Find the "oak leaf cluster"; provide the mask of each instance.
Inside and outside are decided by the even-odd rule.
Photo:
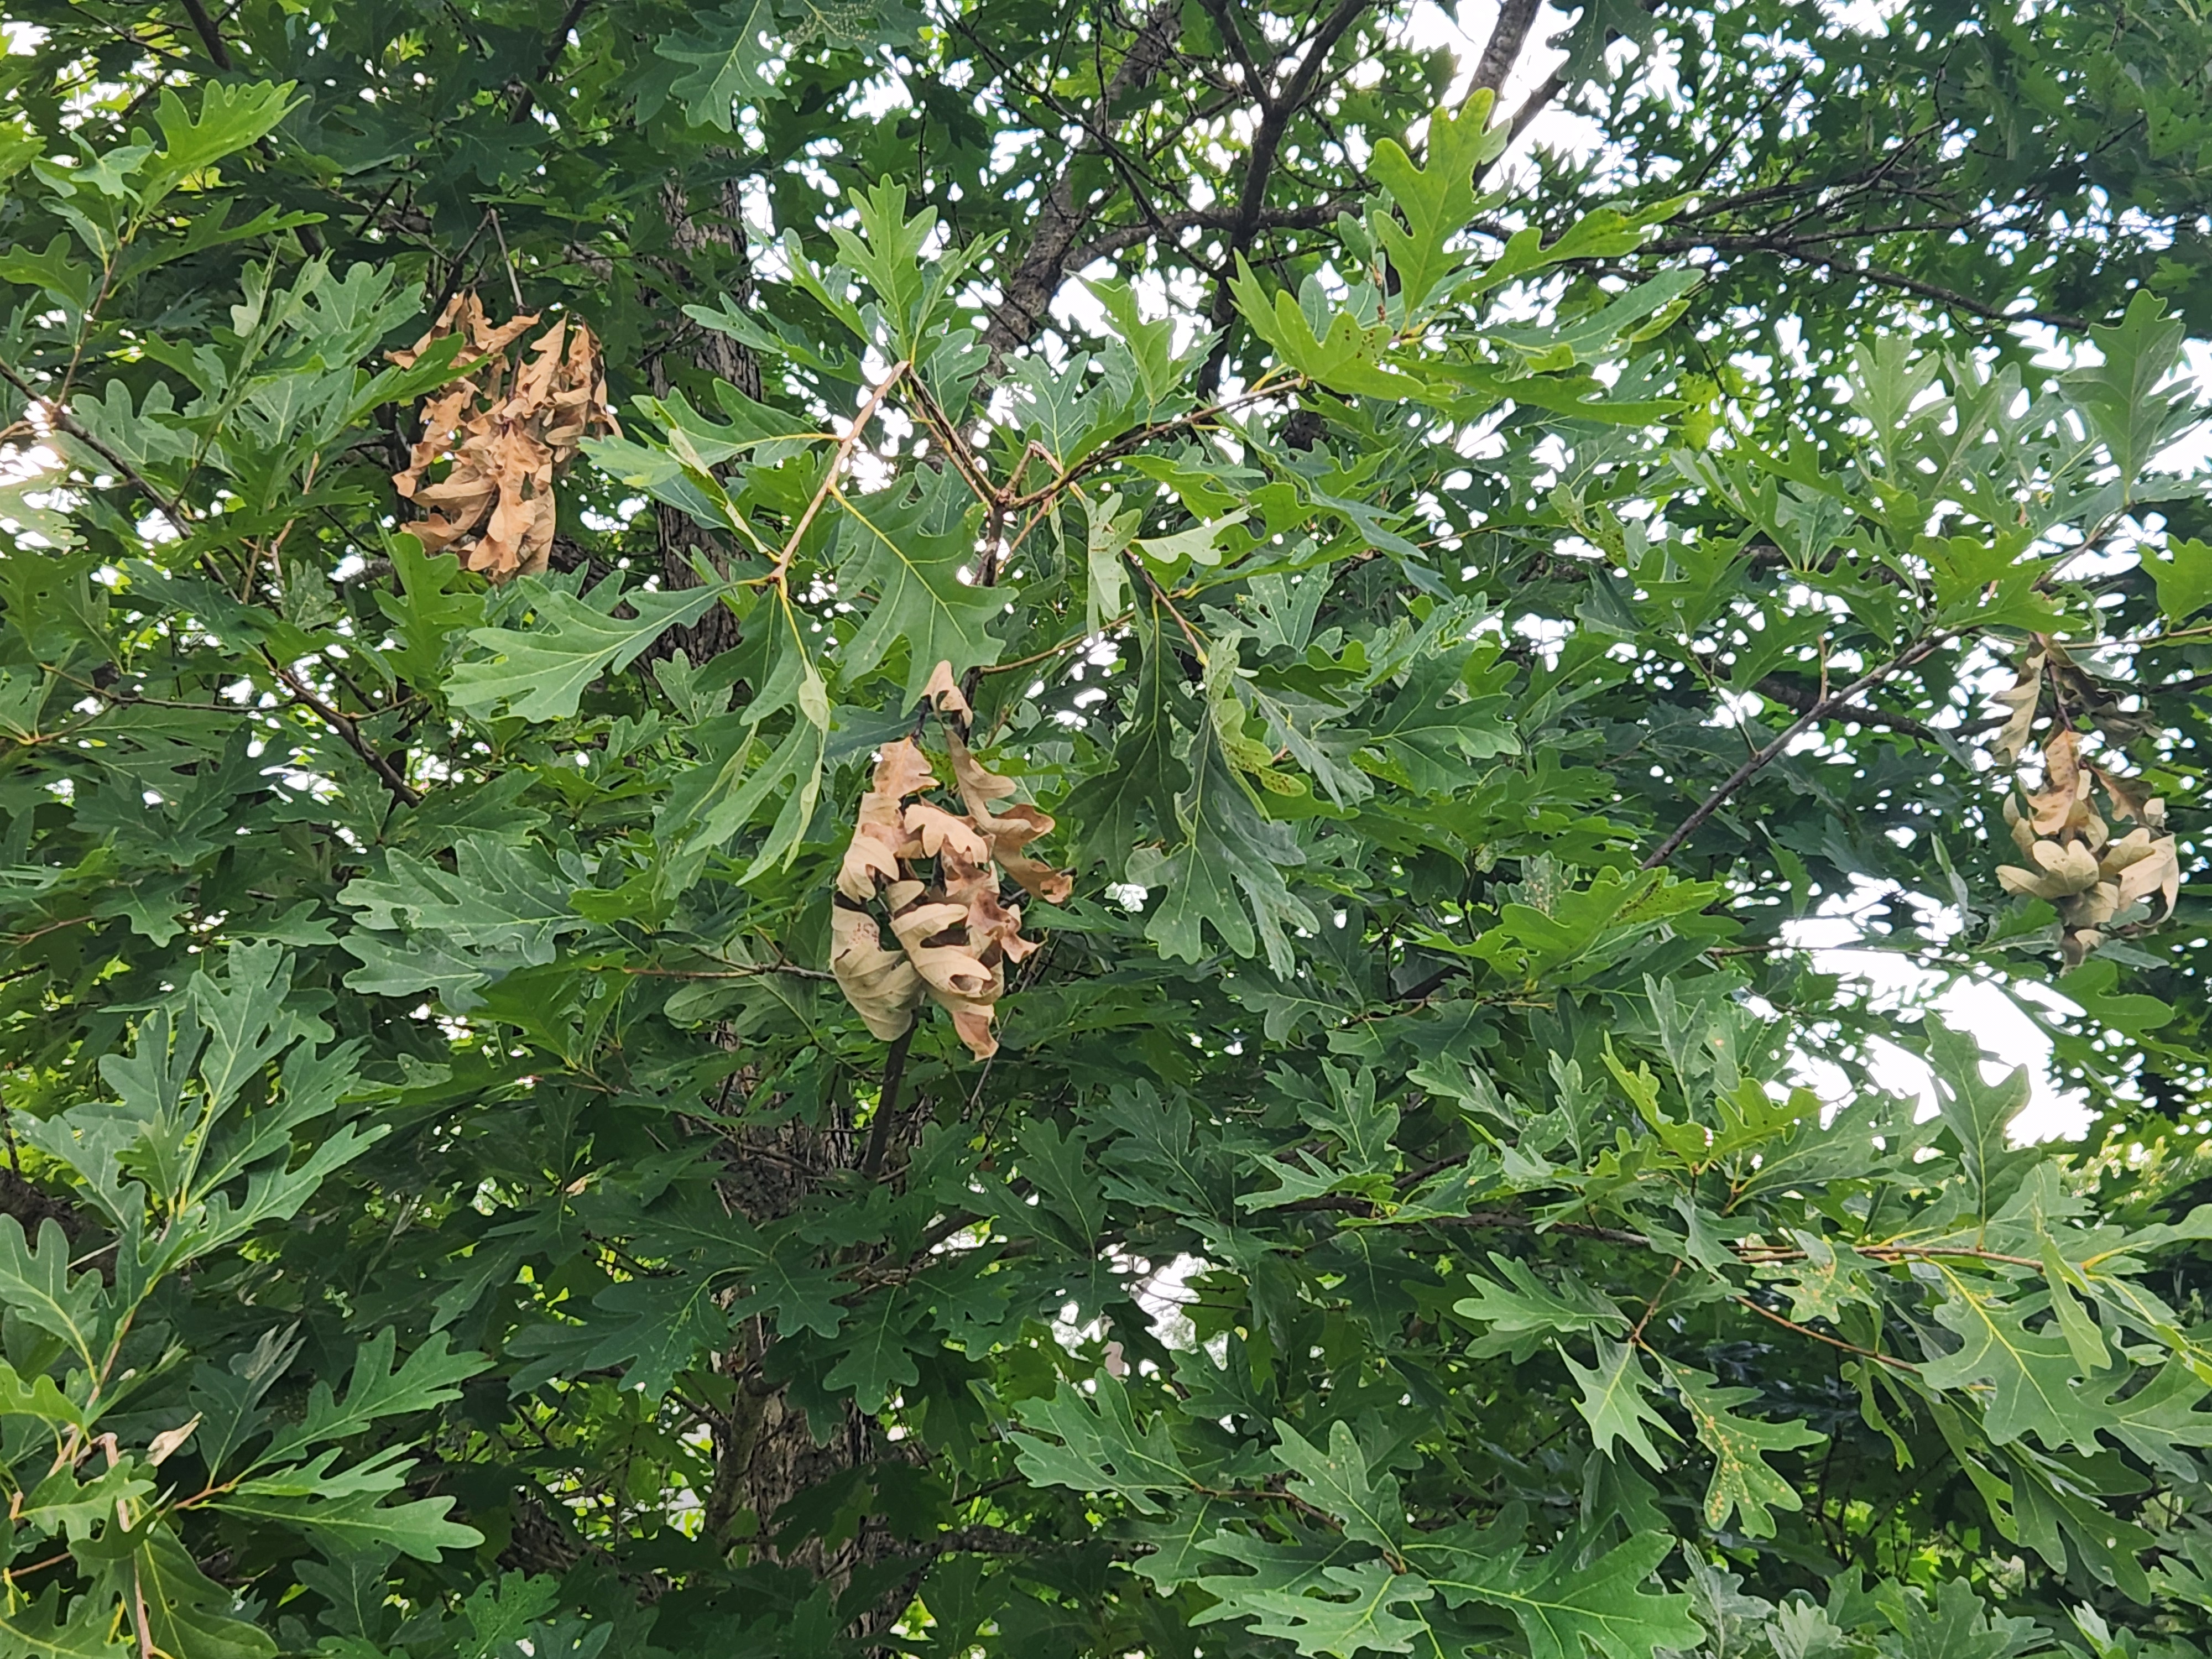
[[[579,319],[562,317],[518,353],[514,349],[541,319],[534,312],[495,325],[473,291],[455,295],[428,332],[410,349],[389,354],[395,363],[410,368],[436,343],[458,333],[465,341],[455,364],[465,373],[424,404],[421,431],[394,483],[398,494],[425,511],[426,517],[405,526],[428,553],[453,550],[465,567],[498,582],[546,569],[556,529],[555,476],[574,458],[583,438],[619,431],[609,404],[599,348],[589,328]]]
[[[944,732],[962,812],[921,797],[940,784],[929,757],[911,737],[884,745],[856,815],[854,835],[841,864],[832,916],[831,969],[844,994],[876,1037],[889,1042],[906,1034],[925,999],[945,1008],[963,1043],[980,1060],[997,1052],[993,1018],[1006,988],[1006,963],[1023,961],[1039,943],[1021,934],[1021,908],[1001,901],[1002,875],[1035,896],[1057,904],[1067,898],[1073,878],[1024,850],[1054,828],[1054,819],[1032,805],[1009,802],[1018,788],[1012,781],[986,770],[949,724]],[[938,707],[965,714],[966,705],[945,668],[931,684]],[[874,907],[879,903],[888,921],[894,947],[886,947]]]
[[[2040,790],[2022,785],[2005,800],[2004,817],[2027,865],[1999,866],[1998,879],[2007,891],[2051,902],[2060,914],[2063,957],[2069,966],[2077,966],[2112,934],[2139,932],[2172,915],[2179,897],[2181,869],[2162,799],[2150,793],[2141,780],[2118,775],[2082,756],[2082,734],[2061,723],[2041,744],[2044,779]],[[2016,763],[2029,739],[2051,647],[2040,641],[2024,661],[2014,685],[1996,696],[2008,716],[1993,746],[2000,759]],[[2109,813],[2098,812],[2094,794],[2101,786]],[[2115,834],[2114,823],[2134,824],[2125,834]],[[2156,898],[2155,915],[2145,908]]]

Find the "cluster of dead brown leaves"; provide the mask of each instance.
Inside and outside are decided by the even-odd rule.
[[[2171,915],[2178,899],[2180,873],[2174,839],[2167,828],[2163,799],[2150,795],[2140,781],[2118,776],[2081,757],[2081,734],[2063,723],[2042,744],[2044,787],[2032,791],[2023,782],[2005,804],[2005,817],[2028,866],[2001,866],[1998,878],[2007,890],[2053,902],[2062,920],[2062,953],[2068,966],[2077,966],[2110,935],[2141,932]],[[2022,664],[2013,687],[1996,696],[2008,716],[1992,748],[2007,763],[2016,763],[2030,740],[2046,665],[2056,646],[2039,639]],[[2110,823],[2096,811],[2093,792],[2101,785],[2113,819],[2136,827],[2116,838]],[[2160,904],[2155,915],[2128,920],[2132,910],[2156,896]]]
[[[439,340],[459,333],[465,342],[456,362],[466,374],[425,403],[422,431],[394,486],[428,515],[405,527],[431,553],[452,547],[466,568],[484,572],[495,583],[546,568],[556,528],[554,478],[586,435],[619,431],[606,399],[605,375],[597,342],[582,322],[563,317],[518,354],[510,349],[541,320],[536,313],[495,326],[474,292],[456,294],[429,331],[410,349],[390,354],[392,362],[409,367]],[[445,477],[432,481],[430,471],[449,462]]]
[[[1052,817],[1026,803],[999,806],[1017,793],[1013,781],[984,769],[949,724],[944,732],[963,813],[918,797],[939,786],[931,762],[914,738],[903,738],[882,748],[839,872],[832,916],[831,970],[848,1000],[876,1037],[888,1042],[906,1034],[925,998],[945,1008],[961,1040],[979,1060],[996,1053],[994,1012],[1006,988],[1005,968],[1038,947],[1020,934],[1021,909],[1000,902],[1001,873],[1038,898],[1058,904],[1072,890],[1072,877],[1028,854],[1024,848],[1054,827]],[[969,712],[945,665],[931,685],[939,711]],[[896,949],[885,948],[873,906],[880,899]]]

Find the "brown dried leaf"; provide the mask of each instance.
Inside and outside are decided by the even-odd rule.
[[[2118,776],[2104,768],[2094,768],[2094,775],[2104,787],[2112,806],[2113,816],[2123,820],[2147,821],[2154,806],[2159,804],[2150,793],[2147,781]]]
[[[1024,854],[1010,854],[1000,860],[1006,874],[1035,896],[1054,904],[1064,903],[1073,890],[1073,875],[1070,872],[1062,871]]]
[[[561,319],[535,341],[519,366],[505,354],[541,319],[533,313],[494,325],[474,293],[458,294],[428,334],[410,350],[390,354],[394,362],[410,365],[436,340],[458,333],[467,342],[457,362],[471,373],[425,402],[421,434],[393,484],[399,494],[426,510],[423,520],[406,526],[430,552],[453,547],[467,568],[483,572],[496,583],[547,568],[557,526],[555,477],[591,434],[619,430],[605,402],[604,374],[594,338],[581,323]],[[430,481],[432,468],[445,466],[444,477]]]
[[[990,845],[968,820],[927,802],[914,802],[905,808],[904,823],[909,834],[919,840],[925,855],[938,858],[950,850],[953,855],[972,862],[983,862],[989,859]]]
[[[909,839],[903,814],[905,798],[933,785],[936,780],[926,757],[910,738],[884,746],[879,753],[870,790],[862,798],[857,815],[854,839],[844,855],[836,884],[839,892],[855,902],[864,902],[874,895],[877,882],[896,883],[905,875],[898,862]]]
[[[2081,891],[2098,880],[2100,873],[2096,856],[2087,845],[2078,842],[2061,842],[2046,840],[2037,844],[2033,855],[2061,894]]]
[[[958,815],[929,800],[908,800],[937,782],[929,761],[912,738],[885,745],[856,814],[854,833],[840,867],[838,921],[833,970],[873,1033],[888,1040],[907,1028],[890,1016],[927,996],[947,1011],[959,1040],[980,1060],[995,1053],[994,1009],[1006,990],[1005,963],[1021,961],[1038,946],[1020,934],[1021,911],[1000,901],[1000,860],[1026,885],[1064,896],[1069,879],[1018,850],[1053,827],[1050,817],[1032,806],[1017,805],[994,816],[989,804],[1013,793],[1012,783],[984,771],[950,729],[946,733],[969,816]],[[881,895],[908,980],[891,973],[875,923],[857,907]],[[936,701],[958,694],[947,669],[936,677]],[[934,859],[938,881],[927,884],[910,866]]]
[[[940,661],[933,671],[923,690],[924,700],[931,702],[939,714],[955,713],[963,720],[972,718],[972,708],[954,678],[949,661]]]
[[[1035,896],[1054,903],[1063,902],[1072,890],[1073,876],[1024,855],[1022,849],[1054,828],[1054,819],[1033,805],[1021,804],[994,812],[991,803],[1015,795],[1018,787],[1012,781],[986,770],[955,733],[945,734],[958,787],[970,817],[989,842],[994,856],[1007,875]]]
[[[185,1444],[202,1421],[201,1414],[197,1413],[186,1422],[156,1434],[149,1443],[147,1460],[150,1466],[157,1468]]]
[[[2111,880],[2101,880],[2064,902],[2062,907],[2066,924],[2069,929],[2099,927],[2112,919],[2123,907],[2118,884]]]
[[[921,978],[932,993],[970,999],[992,990],[995,971],[970,949],[965,940],[965,906],[932,900],[912,907],[892,918],[892,928]],[[941,936],[956,930],[958,942],[948,942]]]
[[[2014,764],[2028,743],[2041,692],[2045,652],[2039,646],[2031,650],[2023,660],[2012,686],[1996,694],[1993,700],[2007,712],[2006,722],[1991,743],[1992,750],[2003,764]]]
[[[2118,895],[2121,909],[2156,892],[2162,901],[2161,918],[2171,915],[2178,902],[2180,872],[2173,837],[2168,836],[2155,841],[2148,855],[2132,863],[2119,873]]]
[[[833,904],[831,971],[848,1000],[878,1041],[892,1041],[908,1030],[923,992],[922,979],[904,951],[884,950],[877,921],[863,911]]]
[[[2102,850],[2100,863],[2106,875],[2115,875],[2142,860],[2154,855],[2155,843],[2152,832],[2146,827],[2139,827],[2127,836],[2112,842]]]

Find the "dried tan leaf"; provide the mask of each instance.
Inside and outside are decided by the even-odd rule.
[[[1018,851],[1052,827],[1052,819],[1032,806],[1016,805],[994,815],[989,804],[1013,794],[1013,785],[983,770],[950,728],[945,733],[968,813],[964,817],[930,800],[908,800],[938,781],[927,758],[911,738],[885,745],[856,813],[854,836],[840,866],[833,970],[873,1033],[888,1041],[908,1028],[901,1023],[924,994],[947,1011],[958,1039],[980,1060],[995,1054],[994,1008],[1006,992],[1005,963],[1021,961],[1038,946],[1020,933],[1021,911],[1000,902],[1000,865],[1026,884],[1065,896],[1069,878]],[[879,896],[885,904],[907,978],[893,972],[874,920],[857,907]],[[957,691],[947,668],[932,680],[941,708]],[[936,881],[926,881],[913,866],[933,860]]]
[[[147,1455],[149,1465],[157,1468],[185,1444],[202,1421],[202,1416],[197,1413],[185,1423],[155,1435],[149,1443]]]
[[[884,950],[877,921],[863,911],[833,903],[831,970],[842,991],[875,1037],[888,1042],[906,1033],[924,990],[921,978],[904,951]]]
[[[2032,854],[2062,894],[2081,891],[2100,878],[2099,861],[2089,848],[2079,842],[2060,842],[2052,841],[2039,842]]]
[[[2114,875],[2142,860],[2154,855],[2155,846],[2154,838],[2148,827],[2139,827],[2125,836],[2111,843],[2103,849],[2100,860],[2101,867],[2107,875]]]
[[[465,565],[499,582],[547,568],[557,527],[556,476],[592,433],[618,431],[605,396],[605,377],[595,340],[582,323],[559,319],[533,343],[519,366],[506,353],[541,319],[533,313],[494,325],[473,292],[458,295],[415,348],[391,354],[393,362],[410,365],[436,340],[458,333],[467,342],[456,362],[469,373],[425,403],[420,434],[394,482],[396,491],[426,511],[422,520],[405,526],[429,552],[452,547]],[[430,471],[442,465],[445,475],[433,481]]]
[[[963,720],[972,718],[972,708],[953,675],[949,660],[941,660],[934,669],[923,690],[924,701],[930,701],[939,714],[955,713]]]
[[[961,859],[977,864],[989,860],[990,844],[966,819],[927,802],[914,802],[905,808],[904,822],[908,833],[919,840],[926,856],[939,857],[949,851]]]
[[[2098,782],[2105,785],[2105,799],[2112,803],[2112,817],[2122,819],[2140,819],[2150,809],[2150,791],[2141,778],[2116,777],[2100,765],[2090,769],[2096,775]]]
[[[890,926],[927,984],[935,989],[971,996],[988,987],[991,968],[979,958],[966,943],[966,906],[939,899],[927,899],[894,915]]]
[[[1993,700],[2008,713],[2006,721],[1990,744],[1993,751],[2006,766],[2015,763],[2028,744],[2041,692],[2045,653],[2039,645],[2024,658],[2012,686],[1996,694]]]
[[[2173,837],[2168,836],[2155,842],[2148,855],[2132,863],[2120,872],[2118,889],[2121,908],[2156,892],[2162,900],[2161,917],[2171,915],[2178,902],[2180,871]]]
[[[2071,930],[2098,927],[2111,921],[2123,907],[2118,885],[2112,880],[2100,880],[2067,902],[2063,908],[2066,925]]]
[[[854,902],[864,902],[874,895],[877,882],[896,883],[905,875],[898,861],[908,840],[902,808],[907,797],[929,787],[935,780],[926,757],[910,738],[884,746],[880,751],[870,790],[863,796],[856,818],[854,836],[844,856],[837,880],[838,891]]]
[[[955,733],[947,732],[947,740],[960,793],[972,818],[990,842],[993,855],[1006,874],[1035,896],[1054,903],[1063,902],[1073,889],[1073,876],[1024,854],[1023,848],[1054,829],[1054,819],[1033,805],[1020,804],[996,812],[991,803],[1014,796],[1018,787],[1010,780],[986,770]]]

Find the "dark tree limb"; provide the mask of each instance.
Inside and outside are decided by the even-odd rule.
[[[200,0],[183,0],[184,8],[210,58],[219,70],[228,71],[234,68],[234,59],[215,20]]]
[[[1535,89],[1516,111],[1509,127],[1509,143],[1518,139],[1529,125],[1554,100],[1568,83],[1564,70],[1554,72]]]
[[[556,69],[567,47],[568,36],[578,25],[592,0],[570,0],[569,5],[550,37],[548,46],[538,71],[522,90],[511,113],[510,123],[519,125],[527,118],[535,106],[540,88]]]
[[[1917,719],[1857,702],[1835,704],[1829,711],[1829,717],[1856,721],[1870,726],[1886,728],[1939,747],[1948,746],[1964,738],[2003,724],[2002,719],[1976,720],[1948,730],[1934,727]],[[1819,691],[1770,674],[1755,682],[1754,690],[1801,714],[1811,709],[1820,702]]]
[[[872,1121],[868,1141],[860,1167],[861,1175],[872,1177],[878,1173],[888,1146],[890,1127],[896,1117],[903,1071],[916,1026],[913,1024],[890,1043],[886,1057],[878,1099]]]
[[[1518,62],[1541,6],[1541,0],[1505,0],[1480,61],[1472,84],[1472,89],[1498,94]]]
[[[1066,258],[1066,269],[1079,271],[1095,261],[1158,237],[1172,237],[1191,228],[1230,230],[1235,223],[1235,215],[1227,210],[1215,209],[1182,210],[1160,216],[1154,222],[1112,228],[1073,251]],[[1258,229],[1260,233],[1285,229],[1317,229],[1330,225],[1352,198],[1337,198],[1297,207],[1272,210],[1262,215]]]
[[[2074,335],[2086,334],[2090,325],[2084,319],[2035,309],[2008,309],[1904,274],[1859,264],[1823,250],[1817,244],[1829,238],[1711,234],[1701,236],[1664,239],[1648,244],[1642,252],[1664,255],[1704,250],[1726,253],[1759,253],[1808,265],[1932,301],[1948,310],[1982,320],[2007,325],[2027,321],[2039,322]]]
[[[652,262],[664,276],[669,297],[668,335],[649,361],[647,378],[655,395],[665,397],[675,385],[672,363],[685,363],[716,380],[726,381],[756,400],[763,393],[760,363],[747,347],[721,332],[688,328],[680,307],[686,298],[709,296],[700,279],[699,265],[718,256],[728,260],[732,273],[726,295],[741,307],[751,301],[754,280],[743,224],[742,186],[733,179],[717,185],[706,210],[697,210],[680,183],[672,178],[661,187],[660,200],[673,257]],[[662,584],[669,592],[690,589],[701,584],[694,562],[702,555],[714,569],[726,568],[732,550],[680,508],[658,501],[653,505]],[[740,632],[737,617],[719,602],[696,623],[671,629],[647,653],[647,660],[658,660],[682,649],[693,663],[702,663],[738,644]]]
[[[1071,152],[1039,210],[1030,247],[1003,283],[1002,296],[983,337],[994,362],[1033,337],[1070,265],[1069,255],[1089,218],[1089,204],[1075,201],[1076,177],[1081,161],[1103,151],[1109,144],[1115,106],[1129,94],[1148,84],[1170,58],[1181,23],[1180,0],[1163,0],[1142,20],[1129,48],[1101,91],[1084,136]]]
[[[1313,95],[1333,52],[1368,8],[1369,0],[1340,0],[1312,33],[1297,68],[1278,94],[1261,91],[1262,118],[1252,138],[1237,209],[1209,310],[1210,319],[1219,334],[1197,380],[1200,396],[1210,398],[1218,388],[1226,364],[1229,344],[1227,325],[1234,319],[1235,307],[1229,279],[1237,256],[1249,250],[1264,214],[1267,190],[1288,126]]]
[[[1781,756],[1795,739],[1821,720],[1849,708],[1867,692],[1928,657],[1953,635],[1948,629],[1923,637],[1888,662],[1867,672],[1840,690],[1819,698],[1776,738],[1753,752],[1638,864],[1640,869],[1650,870],[1663,866],[1686,841],[1744,786]]]

